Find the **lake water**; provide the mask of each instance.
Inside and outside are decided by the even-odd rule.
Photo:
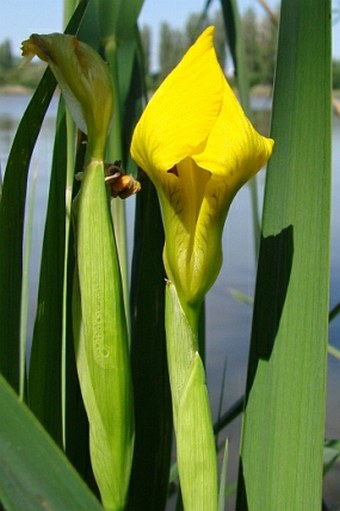
[[[222,410],[225,410],[244,393],[247,359],[251,326],[252,307],[234,299],[231,291],[236,290],[253,298],[255,278],[255,266],[249,188],[244,187],[238,194],[232,205],[223,235],[224,263],[219,277],[212,290],[208,295],[206,303],[207,319],[207,374],[212,404],[213,416],[217,416],[223,369],[227,356],[227,369]],[[55,101],[48,113],[32,159],[31,180],[36,173],[36,207],[34,216],[32,241],[34,258],[34,266],[31,277],[30,314],[30,327],[32,330],[36,303],[36,293],[38,282],[38,269],[42,237],[44,225],[51,154],[53,146],[53,137],[55,110]],[[333,145],[333,179],[331,257],[331,308],[340,300],[340,233],[339,229],[340,207],[340,118],[334,118]],[[5,168],[8,154],[18,122],[29,100],[27,96],[0,96],[0,163],[2,170]],[[329,355],[326,437],[331,438],[340,438],[340,402],[338,389],[340,385],[340,362]],[[229,472],[231,480],[236,478],[236,463],[239,439],[240,419],[238,419],[222,432],[230,440],[230,456],[231,466]],[[340,501],[340,467],[336,468],[325,480],[325,490],[329,506]],[[330,324],[329,341],[340,349],[340,316]],[[130,198],[127,202],[129,222],[129,240],[132,245],[134,200]],[[262,202],[264,172],[258,178],[260,197]]]

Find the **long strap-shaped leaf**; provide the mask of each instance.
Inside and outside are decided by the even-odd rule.
[[[167,365],[164,320],[165,276],[162,260],[162,251],[164,243],[164,235],[157,195],[152,184],[145,175],[142,181],[142,190],[137,196],[134,252],[132,282],[132,333],[131,356],[135,403],[136,437],[128,507],[129,511],[136,509],[155,509],[162,511],[165,507],[168,486],[172,433],[172,417],[171,400]]]
[[[18,389],[19,383],[19,342],[20,310],[22,271],[22,248],[27,180],[30,161],[35,144],[42,122],[56,86],[56,81],[48,68],[38,87],[21,121],[15,137],[9,157],[4,180],[0,205],[0,238],[1,246],[0,269],[0,322],[1,326],[0,349],[0,370],[14,387]],[[66,30],[67,33],[74,33],[77,29],[87,4],[87,0],[83,0],[78,7]]]
[[[0,374],[0,421],[1,425],[0,448],[0,500],[8,511],[37,511],[41,510],[94,511],[104,510],[99,503],[91,493],[74,469],[35,418],[21,402]]]
[[[235,67],[237,82],[237,86],[241,104],[248,117],[251,118],[250,93],[249,73],[247,68],[245,44],[240,15],[238,9],[237,0],[221,0],[221,4],[225,27],[230,50]],[[255,176],[248,184],[251,196],[252,216],[255,253],[255,260],[256,260],[259,248],[260,228],[258,202],[257,177]]]
[[[64,109],[59,111],[57,125],[51,176],[49,197],[41,262],[38,301],[38,311],[35,322],[32,343],[30,362],[28,386],[28,403],[31,409],[57,443],[62,444],[61,395],[61,373],[62,305],[65,240],[65,179],[66,157],[66,132],[65,113]]]
[[[49,70],[47,70],[21,121],[20,125],[13,143],[7,166],[3,184],[2,197],[0,204],[0,233],[1,247],[0,270],[0,320],[1,328],[0,351],[0,367],[1,371],[15,388],[19,388],[19,338],[22,271],[22,250],[27,180],[30,160],[41,125],[44,116],[52,96],[56,83]]]
[[[328,307],[329,261],[331,106],[330,89],[331,50],[330,45],[330,2],[326,0],[283,0],[273,112],[272,137],[277,141],[274,153],[269,165],[266,187],[262,236],[259,260],[242,442],[237,509],[245,511],[319,510],[321,505],[322,467],[326,373],[326,351]]]
[[[142,7],[144,0],[117,1],[95,0],[94,4],[97,12],[101,43],[105,57],[109,65],[114,87],[114,112],[111,132],[108,138],[106,156],[109,161],[122,160],[125,165],[128,156],[123,152],[124,139],[128,135],[125,131],[126,126],[125,115],[132,104],[126,104],[127,95],[131,85],[135,57],[136,33],[136,25],[139,13]],[[126,211],[124,202],[117,200],[112,203],[113,219],[123,286],[125,308],[129,327],[129,303],[128,280],[126,227]],[[132,134],[128,134],[129,139]]]

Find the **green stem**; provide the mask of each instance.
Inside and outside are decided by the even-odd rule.
[[[75,134],[75,127],[71,115],[66,111],[67,141],[67,158],[66,179],[65,202],[65,208],[66,212],[65,219],[65,241],[64,264],[63,291],[63,300],[62,307],[63,311],[62,318],[62,433],[64,450],[66,447],[66,392],[67,388],[66,379],[66,346],[68,314],[67,312],[68,290],[68,274],[67,270],[69,253],[69,245],[71,222],[72,194],[73,187],[75,150],[74,146]]]
[[[204,369],[198,350],[198,340],[199,308],[182,307],[176,289],[172,283],[168,281],[166,288],[166,298],[165,321],[167,340],[167,352],[177,449],[178,466],[184,509],[188,511],[210,510],[215,511],[217,507],[217,468],[213,429]]]
[[[118,160],[123,160],[122,139],[121,129],[122,125],[121,114],[121,102],[117,64],[117,45],[114,37],[110,37],[105,43],[104,52],[105,50],[105,57],[110,67],[113,84],[114,100],[114,108],[113,123],[107,145],[107,151],[106,158],[111,162]],[[127,241],[126,228],[126,215],[125,202],[118,198],[112,202],[112,215],[117,247],[118,255],[122,278],[124,303],[128,328],[130,332],[129,309],[129,290],[128,267]]]
[[[122,296],[120,274],[104,178],[104,163],[92,160],[85,169],[80,192],[76,206],[77,263],[79,284],[75,279],[73,302],[74,333],[78,374],[84,402],[90,424],[90,448],[93,471],[99,488],[105,510],[122,511],[125,506],[132,462],[134,435],[133,400],[128,348],[128,340]]]
[[[176,427],[178,408],[195,354],[198,350],[198,338],[197,334],[198,322],[198,313],[195,319],[194,311],[190,318],[184,311],[180,303],[176,289],[172,283],[168,280],[166,288],[166,295],[165,322],[167,338],[167,353],[174,414],[175,426]]]

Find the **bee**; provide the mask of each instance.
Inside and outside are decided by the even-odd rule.
[[[121,199],[125,199],[130,196],[140,191],[141,187],[141,183],[128,174],[127,176],[121,166],[121,162],[117,160],[112,164],[105,163],[105,182],[109,187],[111,196],[115,199],[118,195]]]

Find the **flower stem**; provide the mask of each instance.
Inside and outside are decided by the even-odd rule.
[[[166,287],[166,305],[165,320],[167,340],[167,351],[177,449],[178,466],[183,502],[185,511],[213,511],[217,509],[217,465],[213,429],[204,369],[198,350],[198,340],[199,308],[182,307],[175,287],[169,280]]]
[[[128,339],[119,266],[104,180],[104,163],[91,160],[85,170],[81,188],[76,207],[77,271],[74,288],[73,301],[74,333],[77,367],[82,394],[90,425],[90,449],[92,466],[105,509],[112,511],[123,511],[126,501],[133,453],[134,431],[133,400],[128,348]]]

